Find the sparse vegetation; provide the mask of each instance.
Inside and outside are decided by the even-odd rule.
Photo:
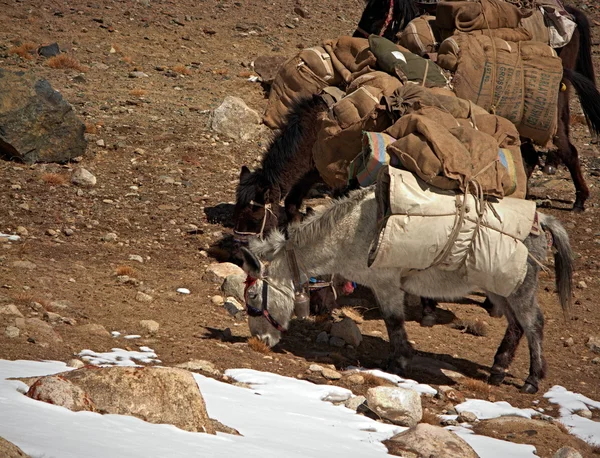
[[[351,307],[346,306],[339,309],[334,310],[333,314],[339,317],[347,317],[351,319],[358,324],[364,323],[364,319],[361,313],[355,309]]]
[[[180,65],[175,65],[172,69],[173,71],[182,75],[184,75],[188,76],[192,74],[191,70],[190,70],[184,65],[178,64]]]
[[[129,94],[132,96],[138,97],[142,97],[146,95],[148,91],[144,89],[139,88],[135,88],[131,90],[130,90]]]
[[[127,276],[135,278],[137,276],[137,272],[133,267],[126,265],[120,265],[122,266],[118,266],[115,270],[116,275],[119,276]]]
[[[371,373],[365,372],[360,372],[364,379],[364,385],[369,388],[380,386],[395,386],[395,384],[383,378],[377,376]]]
[[[487,323],[479,320],[462,319],[456,321],[451,324],[454,329],[458,329],[465,333],[467,333],[476,336],[486,336],[488,331],[488,327]]]
[[[32,51],[33,51],[37,48],[35,44],[27,42],[9,49],[8,52],[9,55],[17,55],[22,58],[30,61],[33,57]]]
[[[85,123],[85,132],[91,134],[97,134],[98,130],[98,126],[95,123],[87,121]]]
[[[68,183],[68,179],[66,175],[57,173],[52,173],[48,172],[50,173],[45,173],[41,175],[41,180],[45,183],[52,186],[63,186]]]
[[[266,344],[261,340],[256,337],[250,337],[248,340],[248,346],[253,350],[259,353],[265,354],[269,354],[271,351],[268,345]]]
[[[82,72],[86,70],[84,66],[75,58],[68,54],[64,53],[57,56],[52,57],[47,60],[47,65],[52,68],[57,69],[70,69]]]
[[[484,381],[476,379],[470,378],[461,379],[461,384],[464,388],[464,389],[476,394],[485,398],[490,395],[491,391],[491,386]]]

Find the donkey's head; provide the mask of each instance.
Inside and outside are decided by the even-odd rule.
[[[248,321],[251,334],[257,337],[271,348],[281,340],[282,334],[288,327],[294,311],[294,298],[292,280],[284,276],[287,272],[280,277],[281,272],[271,272],[273,276],[267,276],[267,269],[255,254],[246,248],[242,248],[243,268],[247,275],[245,293],[246,310],[249,316]],[[252,246],[256,250],[266,249],[261,254],[271,259],[277,250],[273,249],[273,245],[268,246],[273,237],[266,241],[253,241]],[[273,235],[282,235],[278,233]]]
[[[278,220],[277,216],[279,207],[279,195],[275,195],[262,178],[261,170],[251,172],[246,166],[242,166],[239,183],[236,192],[236,201],[234,209],[234,231],[237,241],[246,243],[249,236],[259,236],[261,237],[277,227]]]
[[[403,29],[411,20],[418,16],[418,12],[414,0],[368,0],[353,37],[367,37],[371,34],[379,35],[394,41],[397,33]]]

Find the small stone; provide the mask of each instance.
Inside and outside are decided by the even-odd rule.
[[[338,380],[342,378],[342,375],[338,372],[332,369],[326,368],[327,367],[323,368],[321,374],[322,372],[323,377],[330,380]]]
[[[187,295],[191,294],[190,290],[186,288],[179,288],[175,291],[180,294]]]
[[[390,387],[381,386],[368,389],[366,398],[369,408],[383,418],[388,420],[397,425],[412,427],[418,424],[422,417],[422,410],[420,394],[413,390],[399,387]]]
[[[15,317],[23,317],[23,315],[16,306],[17,305],[11,304],[7,304],[9,305],[0,306],[0,315],[5,315]]]
[[[347,377],[348,382],[353,384],[360,385],[364,384],[365,379],[364,378],[362,375],[358,374],[353,374]]]
[[[361,405],[362,405],[366,402],[366,398],[363,396],[353,396],[344,403],[345,407],[352,410],[357,411]]]
[[[216,283],[222,284],[229,275],[245,275],[244,271],[238,266],[232,263],[224,262],[226,263],[214,263],[208,266],[204,275],[204,279],[211,282]]]
[[[139,263],[143,263],[144,261],[142,257],[143,256],[135,255],[129,255],[129,260],[139,262]]]
[[[11,338],[15,338],[19,337],[20,333],[20,329],[14,326],[9,326],[5,328],[5,332],[4,333],[6,337]]]
[[[215,368],[213,363],[209,361],[203,360],[198,360],[194,359],[189,361],[185,363],[177,364],[175,367],[184,369],[190,371],[199,371],[207,373],[216,376],[221,376],[221,372]]]
[[[216,295],[211,297],[211,303],[214,305],[220,306],[224,304],[224,299],[223,297],[219,295]]]
[[[444,419],[440,422],[442,426],[459,426],[459,422],[456,420],[448,419]]]
[[[56,324],[64,322],[62,316],[57,313],[46,311],[44,314],[44,320],[52,324]]]
[[[153,301],[153,297],[141,291],[138,291],[135,297],[135,300],[139,302],[146,303],[152,302]]]
[[[347,343],[351,345],[355,348],[359,346],[362,341],[362,335],[359,328],[353,320],[348,317],[344,317],[341,321],[333,323],[330,332],[332,336],[341,338]]]
[[[309,367],[309,371],[314,372],[320,373],[323,371],[323,367],[317,364],[311,364]]]
[[[323,331],[319,333],[316,339],[316,343],[321,344],[328,344],[329,342],[329,334],[325,331]]]
[[[26,211],[29,211],[30,209],[29,205],[26,203],[21,203],[23,204],[19,204],[18,207],[19,208]]]
[[[145,73],[140,71],[131,71],[133,72],[129,72],[129,78],[146,78],[150,77]]]
[[[574,345],[574,339],[572,337],[568,337],[563,343],[564,346],[566,347],[570,347]]]
[[[97,180],[95,176],[89,171],[82,167],[77,167],[74,171],[71,177],[71,183],[72,183],[78,186],[87,187],[92,187],[96,185]]]
[[[226,277],[221,287],[221,289],[225,296],[232,296],[240,301],[244,301],[244,295],[246,274],[233,274]]]
[[[248,107],[243,100],[237,97],[227,96],[222,104],[217,108],[213,112],[211,123],[212,129],[233,139],[244,140],[251,140],[257,136],[260,131],[261,122],[261,116],[254,110]]]
[[[16,230],[16,233],[21,236],[24,237],[28,236],[29,234],[27,229],[23,226],[18,226]]]
[[[33,263],[29,261],[16,261],[12,263],[13,267],[21,269],[34,270],[37,266]]]
[[[59,234],[58,233],[56,230],[52,229],[47,229],[45,232],[48,236],[55,237]]]
[[[599,364],[600,366],[600,357],[595,357],[597,358],[592,359],[592,363],[595,364]]]
[[[159,328],[159,323],[153,320],[141,320],[139,324],[144,329],[150,334],[155,334],[158,332]]]
[[[339,337],[333,336],[332,335],[329,339],[329,345],[335,347],[339,348],[343,348],[346,344],[345,340]]]
[[[102,139],[100,139],[96,141],[96,145],[100,147],[105,147],[106,145],[104,140]]]
[[[87,334],[96,336],[101,337],[111,337],[111,334],[107,331],[105,327],[99,324],[91,323],[92,324],[81,325],[76,328],[79,331]]]
[[[64,235],[69,237],[73,235],[75,231],[69,228],[65,228],[63,231]]]
[[[581,409],[574,412],[574,413],[584,418],[588,419],[592,419],[593,416],[591,411],[587,409]]]
[[[70,367],[77,369],[85,366],[85,363],[80,360],[76,359],[72,359],[67,362],[67,366]]]
[[[586,345],[592,352],[596,353],[600,353],[600,338],[592,336],[590,336],[587,341]]]
[[[478,417],[473,413],[468,411],[464,411],[459,414],[458,419],[459,422],[469,423],[473,423],[477,421]]]
[[[440,398],[449,400],[454,402],[459,403],[465,402],[465,398],[463,394],[451,387],[446,385],[438,386],[438,393]]]
[[[245,311],[244,307],[233,297],[229,297],[225,300],[224,307],[226,311],[237,320],[243,319]]]
[[[102,238],[103,241],[108,242],[113,242],[117,240],[117,234],[113,233],[106,233]]]
[[[583,458],[581,454],[575,449],[567,446],[560,449],[554,454],[552,458]]]
[[[587,285],[585,281],[582,280],[577,283],[577,287],[581,289],[586,289],[587,287]]]

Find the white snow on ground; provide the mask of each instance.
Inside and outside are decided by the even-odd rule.
[[[251,389],[236,386],[194,374],[205,400],[210,417],[238,430],[243,437],[221,434],[216,436],[179,430],[173,426],[150,424],[133,417],[70,411],[60,407],[33,400],[23,395],[27,388],[23,382],[4,380],[9,377],[29,377],[61,372],[72,369],[60,362],[0,361],[0,435],[19,446],[34,458],[104,458],[113,456],[139,458],[164,457],[174,458],[195,456],[214,457],[237,455],[247,458],[289,458],[345,456],[345,458],[387,456],[387,452],[381,441],[405,429],[374,421],[342,406],[336,406],[323,400],[341,400],[350,397],[350,391],[339,387],[315,384],[274,374],[245,369],[233,369],[226,372],[229,377],[249,385]],[[516,444],[476,435],[465,428],[452,428],[472,446],[481,458],[533,458],[534,446]],[[142,353],[152,359],[157,357],[148,347],[141,347],[139,352],[127,352],[116,348],[112,353],[97,353],[86,350],[81,354],[98,364],[132,365]],[[491,409],[495,412],[508,410],[508,406],[480,407],[483,416],[491,417]]]
[[[86,363],[98,366],[112,366],[116,365],[121,366],[128,366],[132,367],[137,365],[141,362],[146,364],[153,363],[161,363],[156,354],[150,347],[140,347],[140,351],[129,351],[118,348],[113,348],[111,352],[99,353],[89,350],[84,350],[79,353],[79,355]]]
[[[572,434],[587,442],[592,445],[600,446],[600,422],[595,421],[588,419],[576,414],[576,412],[583,410],[600,409],[600,402],[595,401],[580,394],[572,392],[561,386],[555,385],[543,396],[551,402],[560,406],[560,422],[566,426]]]
[[[468,400],[456,406],[455,408],[458,413],[467,412],[471,412],[475,414],[479,420],[491,419],[503,416],[518,416],[528,418],[537,413],[534,409],[525,409],[515,408],[505,401],[492,402],[476,399],[468,399]]]
[[[354,367],[350,367],[349,370],[356,370],[356,372],[360,372],[369,373],[381,378],[388,380],[398,385],[399,387],[411,389],[420,393],[421,394],[426,394],[435,395],[438,391],[428,385],[424,384],[420,384],[413,380],[409,379],[405,379],[397,375],[384,372],[379,370],[363,369]]]

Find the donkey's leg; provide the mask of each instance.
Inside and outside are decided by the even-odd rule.
[[[535,169],[539,164],[539,155],[534,146],[529,140],[524,140],[521,146],[521,154],[523,159],[527,180],[529,180],[532,174]]]
[[[318,171],[316,168],[312,168],[301,177],[293,186],[288,193],[285,199],[285,210],[288,224],[292,222],[296,222],[301,220],[300,208],[304,199],[314,184],[320,180],[320,176]]]
[[[387,371],[401,375],[405,375],[405,371],[413,356],[414,350],[412,346],[408,341],[405,326],[404,303],[404,292],[398,288],[393,287],[394,283],[393,280],[388,282],[382,282],[379,286],[375,285],[370,285],[375,295],[387,329],[390,346],[390,354],[388,360]]]
[[[516,350],[524,332],[522,328],[508,304],[506,298],[494,295],[490,295],[490,299],[494,306],[504,311],[508,323],[503,340],[497,350],[489,379],[489,383],[493,385],[500,385],[504,379],[509,366],[514,358]]]

